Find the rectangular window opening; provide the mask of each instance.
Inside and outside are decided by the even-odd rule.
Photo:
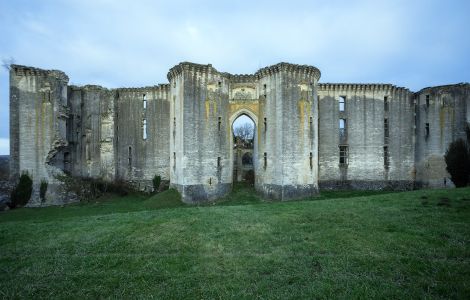
[[[310,169],[314,168],[313,167],[313,157],[312,152],[310,152],[309,159]]]
[[[339,161],[340,165],[347,165],[348,163],[348,146],[342,145],[344,146],[339,146]]]
[[[339,104],[339,111],[341,112],[345,111],[346,97],[347,96],[339,96],[339,100],[338,98]]]
[[[147,138],[147,120],[145,119],[143,119],[143,139],[146,140]]]
[[[147,107],[147,103],[146,94],[143,94],[143,109],[146,109]]]
[[[128,166],[131,167],[132,165],[132,148],[130,145],[128,148]]]
[[[389,125],[388,120],[386,117],[384,120],[384,143],[387,144],[389,143]]]
[[[218,131],[222,130],[221,129],[222,117],[219,116],[218,119]]]
[[[384,146],[383,148],[384,152],[384,166],[387,170],[389,167],[389,151],[388,146]]]
[[[339,133],[340,141],[345,143],[347,136],[346,119],[339,119]]]
[[[267,154],[268,153],[264,152],[264,168],[268,167],[267,166]]]
[[[429,123],[426,123],[425,126],[425,138],[428,138],[430,134],[430,127]]]
[[[267,129],[267,119],[265,116],[264,121],[264,130],[266,133]]]
[[[430,105],[430,95],[426,95],[426,99],[425,97],[426,101],[426,107],[429,107]]]
[[[388,96],[385,96],[384,99],[384,110],[386,113],[389,109],[389,105]]]
[[[221,166],[221,157],[218,157],[217,160],[217,167],[220,168]]]

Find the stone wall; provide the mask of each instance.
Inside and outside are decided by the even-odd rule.
[[[98,178],[109,181],[123,180],[142,190],[153,191],[152,179],[156,174],[179,190],[185,202],[191,203],[211,200],[221,197],[230,191],[233,183],[234,155],[232,124],[240,115],[248,115],[255,124],[253,163],[256,190],[266,198],[284,200],[314,195],[321,189],[407,189],[423,186],[452,186],[445,169],[444,154],[451,142],[463,136],[466,124],[470,122],[470,84],[461,84],[428,88],[414,94],[406,89],[387,84],[317,84],[321,73],[316,67],[282,63],[264,68],[251,75],[234,75],[218,71],[210,65],[182,63],[169,70],[169,83],[150,87],[109,89],[95,85],[67,86],[68,78],[63,72],[13,65],[10,74],[10,170],[12,182],[24,171],[33,176],[34,192],[30,205],[39,205],[38,187],[41,180],[48,180],[49,186],[46,204],[64,203],[71,200],[63,197],[57,175]]]
[[[470,123],[470,84],[466,84],[450,85],[426,88],[416,93],[415,97],[416,105],[416,151],[415,155],[416,167],[416,180],[419,185],[425,187],[448,187],[453,185],[449,178],[451,177],[446,171],[446,167],[444,156],[449,144],[453,141],[459,138],[465,138],[465,126]]]
[[[320,187],[326,189],[347,188],[370,189],[379,189],[388,187],[399,188],[412,188],[414,177],[414,157],[413,106],[412,95],[407,89],[381,84],[319,84],[320,117],[319,122],[320,133],[319,142],[319,151]],[[340,162],[340,146],[346,149],[345,160]],[[340,109],[340,96],[344,101],[344,108]],[[339,128],[344,119],[343,129]],[[386,129],[388,125],[388,137],[386,137]]]
[[[318,190],[318,180],[317,125],[318,111],[317,106],[316,85],[320,75],[319,69],[308,66],[300,66],[284,63],[262,69],[256,73],[259,77],[259,85],[263,92],[263,105],[260,105],[260,115],[266,122],[265,134],[260,135],[259,155],[261,168],[256,177],[256,188],[267,198],[284,200],[303,197],[315,194]]]
[[[169,84],[145,88],[117,89],[117,99],[116,117],[117,121],[115,129],[117,137],[115,145],[117,154],[116,160],[117,172],[116,176],[120,179],[131,182],[140,190],[153,191],[152,179],[157,175],[165,181],[170,181],[170,145]]]
[[[228,98],[229,84],[227,79],[210,65],[200,65],[188,63],[182,63],[171,69],[168,75],[171,87],[172,100],[170,105],[171,127],[172,132],[170,146],[170,151],[173,155],[170,176],[171,185],[177,188],[186,202],[196,202],[210,200],[218,198],[229,192],[231,188],[233,163],[231,159],[231,151],[229,147],[231,139],[227,113],[228,107]]]
[[[39,195],[39,184],[43,179],[49,183],[48,191],[46,196],[47,204],[56,204],[66,202],[70,199],[63,198],[58,191],[59,183],[55,176],[63,174],[64,164],[64,154],[68,144],[66,137],[66,122],[69,112],[67,97],[67,87],[68,77],[62,72],[53,70],[49,71],[34,68],[12,65],[10,72],[10,101],[11,165],[10,174],[12,181],[16,182],[22,172],[26,172],[33,178],[33,194],[29,205],[34,206],[40,204]]]

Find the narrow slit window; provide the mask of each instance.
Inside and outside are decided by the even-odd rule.
[[[385,96],[384,99],[384,111],[387,112],[388,112],[389,108],[389,105],[388,96]]]
[[[147,120],[145,119],[143,119],[143,139],[146,140],[147,138]]]
[[[132,165],[132,148],[130,145],[128,148],[128,166],[131,167]]]
[[[146,94],[143,94],[143,108],[144,110],[147,109],[147,103]]]
[[[267,119],[265,116],[264,121],[264,130],[266,133],[267,129]]]
[[[217,160],[217,167],[220,168],[221,166],[221,157],[218,157]]]
[[[267,166],[267,154],[268,153],[264,152],[264,168],[268,167]]]
[[[384,121],[384,143],[387,144],[389,143],[389,123],[387,118],[385,118]]]
[[[310,169],[314,168],[313,167],[313,157],[312,152],[310,152],[309,159]]]
[[[339,100],[339,110],[340,112],[344,112],[345,111],[346,97],[347,96],[340,96],[338,100]]]
[[[173,152],[173,156],[174,166],[176,166],[176,152]]]
[[[425,138],[428,138],[430,134],[430,127],[429,123],[426,123],[425,126]]]
[[[221,129],[222,117],[219,116],[218,119],[218,131],[222,130]]]
[[[389,167],[389,150],[388,146],[384,146],[383,151],[384,149],[384,165],[385,169],[388,169]]]
[[[430,95],[426,95],[426,99],[425,97],[426,101],[426,107],[429,107],[430,105]]]
[[[85,146],[85,153],[86,159],[87,161],[91,160],[91,155],[90,151],[91,152],[89,143],[87,142]]]
[[[313,128],[313,117],[310,117],[309,124],[310,130],[314,129]]]
[[[348,163],[348,146],[344,146],[343,144],[343,146],[339,146],[339,161],[340,165],[347,165]]]

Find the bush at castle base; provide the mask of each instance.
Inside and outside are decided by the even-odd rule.
[[[11,208],[14,208],[18,206],[24,206],[30,200],[32,192],[32,180],[28,174],[27,173],[23,173],[20,177],[20,179],[17,185],[13,190],[11,194],[11,205],[10,203]]]

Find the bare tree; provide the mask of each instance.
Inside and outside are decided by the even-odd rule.
[[[246,123],[234,128],[234,133],[235,139],[239,139],[240,141],[246,145],[251,143],[254,136],[254,128],[253,124],[249,123]]]
[[[2,61],[2,67],[9,71],[10,70],[12,65],[15,64],[15,59],[12,57],[8,58],[3,58]]]

